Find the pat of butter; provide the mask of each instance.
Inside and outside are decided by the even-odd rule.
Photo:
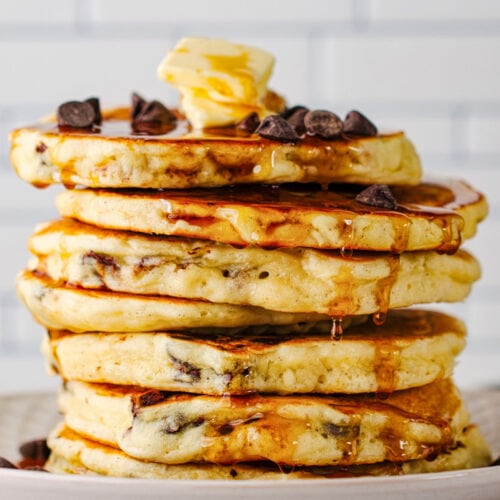
[[[182,38],[173,50],[168,53],[158,68],[159,77],[179,89],[182,95],[181,106],[187,117],[196,128],[231,124],[242,119],[251,111],[255,111],[264,116],[266,115],[264,102],[268,92],[267,86],[274,64],[274,56],[260,49],[217,39],[201,38]]]
[[[199,129],[203,128],[228,126],[239,121],[252,112],[257,112],[261,118],[270,113],[259,104],[250,104],[242,102],[231,101],[218,101],[211,98],[209,92],[203,89],[199,89],[181,88],[181,107],[193,127]]]

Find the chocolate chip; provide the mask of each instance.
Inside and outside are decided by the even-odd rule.
[[[102,118],[99,99],[96,97],[89,97],[91,98],[87,98],[84,102],[88,102],[92,106],[94,110],[96,115],[96,120],[95,118],[94,124],[99,125],[102,123]]]
[[[40,142],[36,145],[35,150],[36,152],[40,154],[42,154],[47,150],[47,146],[44,142]]]
[[[295,111],[289,115],[287,119],[288,123],[292,126],[298,135],[301,136],[306,133],[306,128],[304,120],[305,116],[309,110],[306,108],[297,106]]]
[[[378,207],[393,210],[397,209],[397,203],[389,187],[385,184],[373,184],[362,191],[355,197],[356,201],[364,204]]]
[[[344,120],[343,129],[343,133],[350,135],[364,136],[368,137],[372,136],[376,136],[378,132],[376,126],[365,116],[361,113],[355,110],[351,110],[346,116]]]
[[[11,462],[3,457],[0,456],[0,468],[6,468],[13,469],[17,469],[16,465],[15,465]]]
[[[152,406],[166,400],[169,394],[165,391],[153,390],[153,389],[140,394],[136,399],[136,406],[143,407]]]
[[[238,123],[237,128],[239,130],[250,133],[254,133],[260,123],[259,115],[255,112],[252,112],[246,116],[243,120]]]
[[[302,105],[296,105],[294,106],[286,109],[282,111],[279,115],[280,116],[287,120],[294,114],[298,111],[303,111],[304,109],[307,113],[308,110],[309,109]]]
[[[94,107],[90,102],[70,101],[59,105],[57,112],[57,120],[59,126],[75,128],[90,128],[97,123],[98,116],[97,115]]]
[[[134,132],[155,135],[166,133],[172,129],[177,119],[173,113],[160,102],[156,100],[148,101],[144,100],[138,93],[132,93],[132,106],[131,111],[132,127]]]
[[[263,120],[255,132],[259,135],[265,138],[282,142],[294,142],[298,140],[298,136],[294,129],[285,119],[278,115],[270,115]]]
[[[304,117],[304,123],[308,134],[312,136],[317,136],[323,139],[332,139],[336,137],[341,133],[343,125],[341,119],[335,114],[329,111],[323,110],[314,110],[306,113]]]
[[[232,433],[234,429],[234,427],[231,423],[228,423],[224,424],[218,428],[218,431],[220,435],[227,435]]]
[[[326,422],[323,424],[323,428],[326,434],[331,436],[340,438],[357,437],[359,434],[359,426],[355,425],[340,425],[330,422]]]
[[[19,451],[23,458],[27,458],[32,460],[37,461],[45,462],[48,458],[50,454],[50,450],[45,439],[39,439],[35,440],[32,440],[24,443],[19,447]]]
[[[490,466],[500,466],[500,457],[499,457],[491,463]]]

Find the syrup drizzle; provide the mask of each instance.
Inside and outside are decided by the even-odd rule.
[[[338,317],[332,317],[332,325],[330,333],[330,336],[333,341],[338,341],[342,339],[343,333],[343,319]]]

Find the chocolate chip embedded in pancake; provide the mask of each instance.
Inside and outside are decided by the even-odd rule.
[[[363,187],[348,185],[331,185],[328,190],[322,190],[318,185],[240,186],[207,190],[200,189],[171,191],[135,190],[71,190],[60,193],[57,198],[57,206],[62,215],[102,227],[213,240],[238,245],[252,244],[267,247],[310,247],[314,248],[402,252],[412,250],[438,250],[442,252],[454,252],[463,240],[474,235],[478,223],[486,216],[487,204],[483,196],[463,181],[449,179],[445,180],[431,180],[412,187],[392,187],[391,191],[396,202],[391,208],[367,205],[356,200]]]
[[[473,282],[480,277],[479,265],[472,256],[461,249],[451,256],[434,252],[405,252],[399,255],[384,253],[355,253],[349,256],[336,252],[302,248],[287,248],[267,249],[251,246],[240,248],[216,242],[171,237],[151,236],[129,232],[108,230],[66,219],[40,227],[30,240],[30,249],[37,259],[32,264],[34,269],[50,276],[53,280],[91,289],[106,289],[120,292],[150,295],[166,295],[221,303],[258,306],[269,310],[299,313],[316,313],[339,317],[385,312],[390,308],[401,307],[422,303],[462,300],[469,292]]]
[[[364,465],[309,467],[288,467],[267,462],[245,463],[231,465],[199,464],[192,463],[173,465],[169,465],[132,458],[120,450],[88,439],[63,426],[58,426],[51,434],[49,440],[52,451],[47,467],[51,472],[74,474],[96,474],[115,477],[127,477],[157,479],[183,479],[266,480],[311,479],[370,476],[381,476],[449,471],[488,466],[491,460],[488,448],[480,431],[476,426],[470,425],[465,428],[456,446],[437,455],[431,460],[424,459],[397,463],[386,462]]]
[[[44,351],[47,361],[65,380],[72,379],[94,382],[139,386],[160,390],[210,394],[281,393],[354,393],[373,392],[386,393],[426,384],[451,375],[456,357],[465,345],[465,328],[461,322],[449,316],[435,312],[412,309],[391,311],[382,327],[375,326],[371,321],[357,325],[346,327],[341,341],[331,341],[329,321],[305,332],[271,326],[265,332],[260,328],[246,328],[235,331],[201,331],[138,333],[87,333],[77,334],[60,331],[50,331],[44,343]]]
[[[103,113],[104,119],[98,131],[60,130],[53,124],[47,123],[19,129],[11,133],[11,160],[19,176],[25,180],[39,186],[62,182],[67,185],[84,185],[90,187],[183,188],[219,186],[246,183],[316,182],[324,184],[335,182],[406,184],[418,184],[421,174],[421,165],[415,149],[402,132],[372,137],[341,138],[327,142],[311,137],[294,144],[285,144],[228,128],[192,132],[184,120],[179,120],[174,130],[162,135],[147,136],[134,134],[129,121],[122,118],[123,114],[128,116],[129,110],[119,109]],[[45,151],[40,153],[42,143]]]
[[[134,332],[207,327],[240,327],[250,325],[296,325],[300,323],[312,323],[329,319],[325,315],[276,312],[257,307],[210,303],[202,300],[191,300],[168,297],[149,296],[81,289],[62,285],[40,275],[26,271],[20,274],[17,281],[18,293],[38,322],[49,328],[75,331]]]
[[[450,380],[445,379],[422,387],[395,392],[382,400],[375,395],[334,396],[298,395],[277,396],[273,395],[225,396],[190,395],[183,393],[164,393],[150,405],[141,404],[141,397],[148,389],[67,381],[60,394],[59,406],[68,427],[94,440],[117,447],[134,458],[172,464],[203,462],[222,464],[265,460],[288,465],[344,465],[374,463],[386,460],[397,462],[426,458],[455,446],[463,429],[468,423],[468,416],[458,391]]]

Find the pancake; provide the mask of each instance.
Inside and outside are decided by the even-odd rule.
[[[30,239],[29,248],[37,256],[30,266],[57,281],[92,289],[105,289],[127,293],[170,296],[206,300],[213,302],[257,306],[271,310],[298,313],[317,313],[340,317],[372,313],[415,304],[444,301],[452,302],[464,299],[469,294],[472,283],[480,277],[479,263],[462,249],[451,255],[434,252],[408,252],[398,255],[386,253],[356,253],[349,256],[336,252],[301,248],[267,249],[252,246],[241,248],[209,241],[151,236],[129,232],[105,230],[68,219],[63,219],[40,227]]]
[[[240,327],[250,325],[294,325],[298,323],[308,323],[327,320],[327,316],[315,314],[286,313],[266,310],[258,307],[217,304],[199,300],[176,299],[171,297],[145,296],[83,289],[61,286],[45,277],[25,270],[18,275],[17,284],[18,295],[22,299],[37,321],[47,328],[71,330],[75,332],[90,331],[113,332],[136,332],[205,327]]]
[[[48,365],[52,367],[66,380],[72,380],[138,386],[160,390],[210,394],[244,394],[250,392],[273,393],[354,393],[373,392],[386,393],[423,385],[451,375],[456,357],[465,345],[465,327],[459,320],[441,313],[414,309],[391,311],[382,327],[369,322],[345,328],[341,341],[331,341],[329,326],[302,333],[292,332],[286,333],[253,331],[249,328],[233,333],[200,334],[199,332],[109,333],[93,333],[73,334],[68,332],[50,331],[44,343],[44,351]]]
[[[431,460],[422,459],[398,463],[387,462],[367,465],[316,467],[302,467],[288,468],[270,463],[237,464],[229,465],[205,464],[188,464],[168,465],[155,462],[143,461],[131,457],[119,450],[85,438],[63,426],[58,426],[49,437],[48,442],[52,452],[45,468],[53,473],[79,474],[156,479],[173,479],[266,480],[311,479],[366,476],[395,475],[449,471],[487,466],[492,462],[488,448],[480,431],[476,426],[470,425],[465,428],[455,447],[439,454]]]
[[[133,133],[127,107],[103,113],[103,123],[98,130],[89,131],[78,129],[59,128],[55,123],[47,122],[15,130],[10,134],[11,148],[10,159],[18,175],[24,180],[38,186],[45,186],[56,183],[93,187],[136,188],[177,188],[210,187],[244,183],[316,182],[326,184],[333,182],[348,182],[364,184],[383,183],[394,185],[417,184],[421,176],[420,160],[412,144],[402,132],[380,134],[374,137],[343,138],[330,141],[309,137],[294,144],[279,142],[225,128],[203,131],[190,129],[186,121],[181,119],[173,130],[163,135],[142,135]]]
[[[193,395],[127,387],[67,381],[60,393],[58,403],[67,427],[89,438],[120,449],[134,458],[170,464],[205,462],[220,464],[267,460],[285,465],[343,465],[373,463],[387,460],[397,462],[425,458],[455,446],[461,432],[468,423],[468,415],[457,389],[448,378],[422,387],[395,392],[383,399],[373,395],[334,396],[296,395],[281,396],[270,395],[223,396]]]
[[[207,190],[162,191],[85,189],[67,190],[57,196],[57,206],[62,215],[107,228],[206,239],[238,245],[252,244],[267,247],[292,247],[299,246],[316,248],[385,251],[397,252],[419,250],[456,251],[462,240],[475,235],[477,225],[487,214],[487,204],[484,197],[463,181],[450,179],[425,182],[415,186],[392,187],[392,191],[398,203],[395,211],[356,202],[355,197],[363,188],[351,185],[330,185],[328,190],[322,190],[318,185],[238,186]]]

